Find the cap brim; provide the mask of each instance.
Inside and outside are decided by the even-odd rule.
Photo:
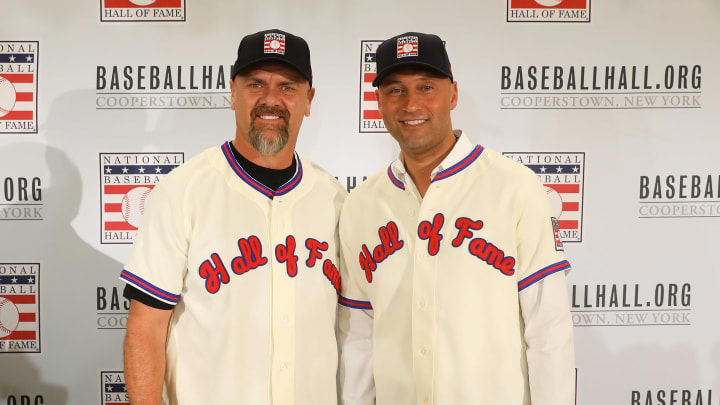
[[[299,67],[289,61],[285,58],[269,55],[268,56],[254,60],[251,62],[244,65],[235,67],[235,71],[233,75],[232,79],[241,71],[250,67],[256,65],[263,63],[269,63],[271,62],[283,64],[292,68],[305,78],[307,79],[310,84],[312,84],[312,78],[307,76]]]
[[[418,66],[437,73],[448,78],[453,79],[452,75],[448,75],[448,73],[443,71],[439,69],[435,66],[428,63],[418,61],[414,61],[410,60],[410,61],[397,62],[391,66],[378,73],[372,83],[373,87],[378,87],[388,74],[397,69],[405,67]]]

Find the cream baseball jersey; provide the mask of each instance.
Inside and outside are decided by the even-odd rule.
[[[549,276],[569,270],[542,185],[530,170],[493,151],[473,144],[462,134],[421,200],[407,181],[402,162],[397,161],[353,190],[344,205],[340,223],[340,235],[346,266],[339,303],[352,309],[373,309],[373,370],[377,404],[483,404],[528,405],[530,401],[527,348],[520,297],[522,292]],[[544,370],[553,373],[556,365],[569,380],[561,383],[573,387],[572,327],[566,295],[553,325],[547,336],[562,336],[563,346],[570,334],[570,352],[559,361],[544,365]]]
[[[227,142],[222,147],[209,149],[171,172],[150,194],[139,230],[121,278],[156,298],[175,305],[170,321],[166,350],[167,362],[164,392],[164,404],[336,404],[337,349],[335,335],[336,307],[340,289],[338,223],[340,209],[346,193],[335,179],[305,158],[295,155],[297,170],[293,178],[274,192],[253,179],[238,165]]]

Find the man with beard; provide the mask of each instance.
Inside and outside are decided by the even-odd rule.
[[[235,140],[210,149],[172,171],[152,190],[131,252],[120,278],[128,283],[124,293],[131,301],[125,344],[125,377],[132,404],[336,404],[337,349],[334,330],[337,297],[340,287],[337,225],[341,205],[346,193],[333,177],[294,151],[303,117],[309,116],[314,93],[308,45],[302,38],[276,29],[248,35],[241,41],[232,71],[231,94],[236,121]]]

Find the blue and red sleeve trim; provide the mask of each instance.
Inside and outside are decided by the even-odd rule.
[[[338,301],[339,304],[349,308],[361,309],[372,310],[372,306],[370,302],[354,300],[339,296]]]
[[[564,260],[548,266],[536,272],[525,278],[518,283],[518,291],[521,291],[526,288],[540,281],[546,277],[559,271],[565,270],[571,267],[568,261]]]
[[[181,296],[173,294],[153,285],[140,277],[126,270],[122,270],[120,278],[128,282],[134,286],[146,292],[152,296],[165,302],[172,304],[176,304]]]

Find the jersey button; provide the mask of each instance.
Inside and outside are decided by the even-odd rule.
[[[428,346],[423,346],[420,352],[423,356],[424,356],[428,355],[429,351],[427,347]]]
[[[285,324],[288,322],[288,318],[287,316],[283,316],[282,319],[282,323]]]
[[[427,396],[424,397],[424,402],[425,404],[429,404],[430,402],[430,398]]]
[[[426,301],[423,299],[422,298],[419,302],[419,307],[423,309],[426,307]]]
[[[411,216],[415,215],[414,214],[414,211],[412,210],[411,210],[407,213]]]
[[[287,362],[283,363],[281,367],[283,370],[287,370],[288,368],[289,367]]]

